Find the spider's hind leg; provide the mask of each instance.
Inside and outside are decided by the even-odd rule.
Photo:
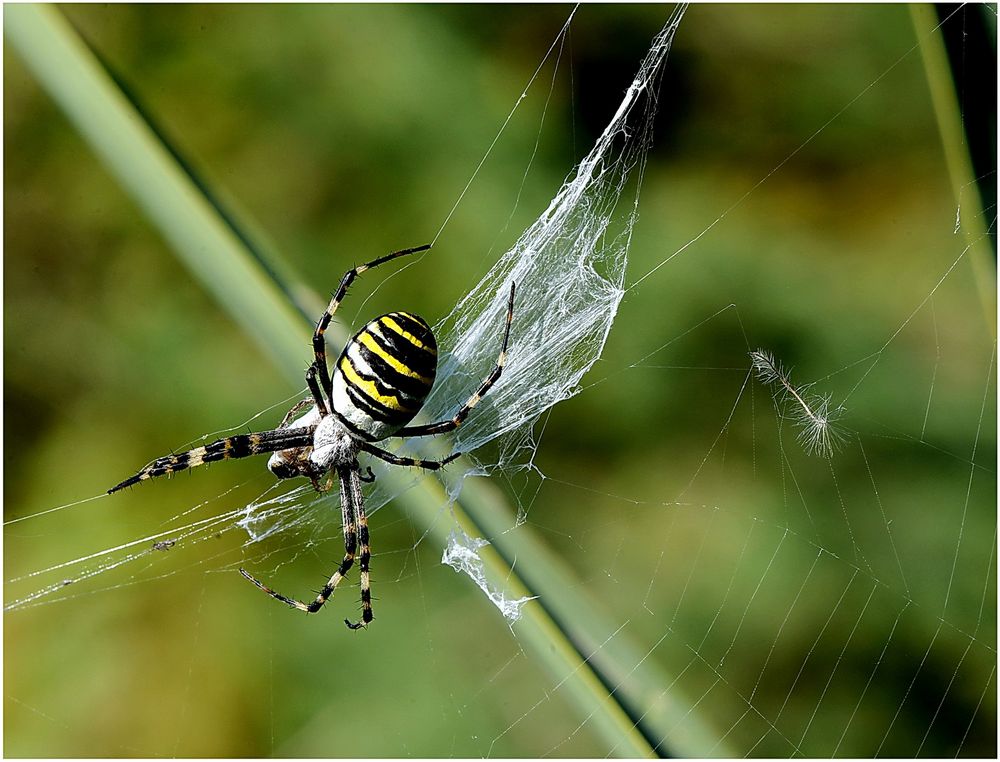
[[[412,467],[416,467],[431,471],[438,470],[460,457],[462,453],[456,452],[439,461],[435,461],[425,460],[402,456],[398,456],[390,452],[366,443],[360,443],[360,449],[380,459],[393,465]]]
[[[452,431],[459,427],[501,376],[506,363],[510,333],[513,317],[515,290],[515,284],[511,283],[506,320],[501,349],[494,368],[477,390],[458,411],[452,419],[434,423],[401,428],[391,436],[397,437],[405,437],[434,435]]]
[[[373,619],[371,596],[369,567],[371,554],[368,525],[363,503],[359,501],[356,511],[360,549],[360,556],[359,560],[362,615],[361,621],[354,623],[347,619],[344,620],[346,625],[353,631],[367,626]]]
[[[312,602],[308,603],[286,596],[270,588],[254,577],[241,567],[239,570],[242,576],[268,595],[297,610],[307,613],[316,613],[326,604],[353,565],[357,550],[360,522],[355,514],[362,498],[360,484],[355,482],[357,472],[347,465],[336,470],[341,483],[341,506],[345,548],[345,552],[342,562]],[[365,520],[362,538],[363,548],[368,548],[368,535],[367,524]],[[362,580],[365,585],[368,562],[366,557],[362,569]]]

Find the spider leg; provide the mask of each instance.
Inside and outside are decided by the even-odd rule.
[[[317,362],[314,362],[306,372],[306,381],[312,395],[312,400],[315,404],[321,418],[327,416],[329,412],[321,390],[316,378],[317,374]]]
[[[312,445],[315,426],[293,429],[279,429],[258,433],[242,434],[217,440],[207,445],[195,448],[188,451],[158,458],[137,473],[108,490],[110,494],[145,480],[187,469],[215,461],[240,458],[287,449]]]
[[[312,602],[308,604],[277,592],[262,583],[242,568],[238,569],[244,577],[265,593],[295,609],[308,613],[317,613],[334,593],[336,588],[353,565],[357,550],[358,536],[358,529],[362,522],[356,514],[362,498],[360,484],[354,479],[358,471],[349,467],[341,467],[337,469],[341,485],[341,505],[343,528],[345,543],[345,555],[338,568]],[[362,541],[362,575],[363,585],[367,578],[368,558],[364,555],[368,546],[368,534],[367,523],[365,518],[361,535]],[[367,621],[371,621],[370,611]]]
[[[315,404],[315,401],[312,397],[299,400],[286,414],[277,428],[279,430],[285,429],[298,414],[308,407]]]
[[[381,459],[393,465],[417,467],[429,470],[437,470],[460,457],[461,453],[453,453],[441,461],[431,461],[399,456],[370,444],[361,442],[360,445],[361,450]]]
[[[430,249],[432,245],[428,244],[394,252],[367,263],[348,270],[344,275],[328,306],[317,322],[313,337],[313,346],[315,358],[315,364],[318,371],[320,384],[328,398],[332,398],[332,385],[327,364],[324,334],[327,329],[334,314],[345,297],[350,286],[356,277],[367,270],[397,258]]]
[[[359,500],[356,506],[356,511],[360,548],[360,556],[359,560],[362,615],[361,621],[354,623],[347,619],[344,620],[346,625],[353,631],[367,626],[373,619],[371,599],[369,567],[370,561],[370,548],[369,533],[366,514],[364,509],[363,500]]]
[[[515,284],[511,283],[510,293],[501,350],[494,368],[478,389],[459,410],[451,420],[428,424],[401,428],[391,436],[404,437],[433,435],[447,432],[458,428],[484,396],[500,377],[506,362],[510,331],[512,322],[515,291]]]
[[[315,491],[321,494],[327,492],[332,488],[333,480],[333,476],[328,476],[326,482],[321,482],[318,475],[314,475],[309,478]]]

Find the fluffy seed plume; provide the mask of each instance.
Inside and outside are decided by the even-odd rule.
[[[831,397],[808,394],[808,386],[794,386],[790,379],[790,372],[778,363],[772,353],[762,349],[749,352],[753,369],[759,381],[766,386],[770,386],[779,414],[790,419],[799,430],[798,441],[807,453],[829,458],[843,441],[834,424],[843,412],[843,407],[831,408]]]

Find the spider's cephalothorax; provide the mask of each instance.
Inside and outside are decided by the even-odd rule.
[[[301,611],[315,613],[326,603],[359,554],[362,613],[361,622],[346,624],[354,630],[372,621],[369,569],[370,555],[369,537],[361,484],[374,476],[363,476],[357,457],[361,451],[392,464],[436,470],[460,456],[457,452],[438,462],[397,456],[372,444],[390,437],[411,437],[445,433],[458,427],[500,376],[505,363],[513,311],[514,287],[512,282],[501,349],[495,368],[451,419],[424,425],[409,426],[432,388],[436,372],[437,346],[427,322],[407,312],[391,312],[367,323],[347,344],[336,363],[332,378],[327,365],[324,334],[355,277],[368,269],[402,256],[430,249],[427,245],[395,252],[348,271],[316,325],[313,337],[314,361],[305,374],[311,396],[293,406],[276,430],[230,437],[178,454],[163,456],[108,491],[112,493],[139,482],[214,461],[272,452],[267,468],[280,479],[307,477],[319,492],[332,487],[332,476],[324,483],[320,479],[335,472],[340,483],[345,555],[338,569],[311,603],[304,603],[271,590],[243,569],[239,572],[267,594]]]

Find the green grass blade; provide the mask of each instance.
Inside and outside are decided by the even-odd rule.
[[[911,14],[918,39],[956,204],[963,209],[960,220],[962,233],[966,243],[986,321],[995,337],[996,334],[996,268],[981,197],[965,140],[960,109],[942,36],[937,29],[939,23],[933,6],[928,4],[910,4]]]
[[[564,698],[575,705],[586,722],[619,756],[698,755],[727,753],[695,713],[671,691],[672,677],[658,670],[647,652],[630,641],[628,628],[611,621],[583,594],[564,565],[523,525],[513,532],[514,514],[497,489],[482,480],[468,479],[457,503],[449,511],[443,484],[429,477],[394,501],[443,546],[456,524],[471,536],[485,536],[495,543],[481,552],[489,581],[512,597],[537,596],[538,600],[526,604],[514,629],[527,652],[550,672]],[[166,238],[193,275],[252,336],[289,379],[300,385],[308,354],[310,325],[247,247],[228,219],[206,196],[142,116],[54,6],[9,5],[4,8],[6,36],[37,79]],[[669,748],[658,744],[669,735]],[[287,284],[298,293],[302,284]]]

